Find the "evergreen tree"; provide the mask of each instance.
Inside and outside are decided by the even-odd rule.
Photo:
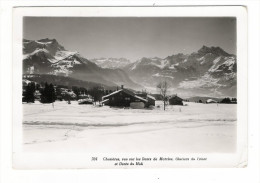
[[[102,90],[98,87],[93,87],[89,92],[90,95],[94,98],[94,102],[100,101],[98,102],[102,101],[102,97],[104,96],[104,91]]]
[[[40,102],[43,103],[49,103],[47,102],[48,88],[49,86],[47,82],[44,84],[44,87],[42,91],[41,92],[41,98]]]
[[[60,100],[61,102],[62,100],[61,88],[57,87],[56,90],[56,98]]]
[[[23,101],[27,102],[27,103],[31,102],[34,103],[35,99],[34,93],[35,91],[35,84],[34,82],[30,82],[26,87],[24,94],[23,92],[24,97],[23,95]]]
[[[226,103],[227,104],[231,103],[231,102],[230,98],[225,98],[220,102],[222,103]]]
[[[72,91],[76,94],[76,98],[78,101],[80,93],[80,89],[76,86],[72,86]]]
[[[46,81],[44,89],[41,92],[41,100],[39,100],[43,103],[51,103],[55,101],[56,97],[55,90],[53,84],[51,84],[49,85]]]
[[[237,99],[236,98],[232,98],[231,100],[233,103],[237,103]]]
[[[40,90],[40,84],[37,83],[35,87],[36,90]]]
[[[49,89],[50,99],[49,97],[50,102],[55,102],[56,98],[56,95],[54,87],[52,83],[49,85]]]

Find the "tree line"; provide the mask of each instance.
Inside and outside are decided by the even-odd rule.
[[[223,98],[222,100],[216,102],[216,103],[231,104],[236,104],[237,103],[237,99],[236,98],[232,98],[226,97],[227,98]],[[208,103],[206,101],[204,102],[200,99],[200,100],[194,102],[196,103]]]
[[[48,84],[47,82],[43,83],[44,87],[40,87],[42,86],[31,81],[27,86],[25,86],[23,93],[23,99],[22,97],[23,102],[32,103],[34,103],[35,99],[36,99],[35,92],[38,91],[40,92],[40,100],[38,100],[42,103],[52,103],[56,100],[64,100],[68,101],[73,100],[79,100],[82,94],[89,95],[93,98],[94,102],[101,101],[102,101],[102,97],[109,94],[110,93],[114,92],[114,90],[106,90],[101,87],[102,86],[97,86],[90,89],[87,89],[83,87],[72,86],[70,90],[68,86],[60,85],[59,85],[55,87],[52,83]],[[70,96],[67,92],[65,95],[62,95],[62,89],[68,89],[66,90],[71,91],[76,95],[74,99],[71,95]]]
[[[36,97],[35,96],[35,92],[38,91],[39,91],[41,95],[40,96],[40,102],[43,103],[51,103],[55,101],[56,99],[56,93],[54,87],[52,83],[51,84],[45,83],[43,89],[42,87],[41,89],[39,84],[35,84],[34,82],[30,82],[25,88],[25,90],[23,92],[23,96],[22,101],[25,102],[30,103],[34,103]]]

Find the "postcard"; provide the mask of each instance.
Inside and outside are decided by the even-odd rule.
[[[110,168],[114,169],[129,168],[156,168],[247,167],[247,13],[243,6],[198,6],[196,7],[19,7],[13,8],[13,168],[18,169]]]

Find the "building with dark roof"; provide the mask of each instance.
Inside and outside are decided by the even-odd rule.
[[[175,95],[171,97],[170,96],[169,103],[171,105],[183,105],[183,99],[177,96],[177,94]]]
[[[155,106],[155,100],[152,96],[148,97],[148,95],[144,96],[136,94],[135,92],[131,91],[128,89],[123,88],[123,86],[122,85],[121,89],[111,93],[107,95],[102,97],[102,100],[106,102],[103,102],[107,105],[115,107],[127,107],[138,106],[140,107],[138,108],[143,108],[139,106],[147,107],[148,107],[151,105]],[[142,103],[145,105],[140,105],[138,104]]]

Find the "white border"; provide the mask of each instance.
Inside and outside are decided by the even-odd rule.
[[[103,157],[179,157],[206,157],[208,160],[204,162],[170,162],[172,163],[158,162],[146,163],[140,168],[159,168],[182,167],[186,168],[197,167],[245,167],[247,163],[247,90],[245,90],[247,87],[247,48],[247,22],[246,7],[238,6],[221,7],[214,6],[210,7],[83,7],[61,7],[63,8],[51,7],[15,8],[13,11],[13,95],[13,111],[16,111],[13,115],[13,154],[14,168],[24,168],[28,169],[43,168],[121,168],[115,166],[109,161],[104,162],[100,161],[96,162],[91,162],[91,157],[98,157],[99,160]],[[237,74],[238,91],[237,96],[238,100],[237,109],[237,153],[222,153],[194,154],[152,153],[134,154],[130,153],[114,154],[106,154],[66,153],[35,153],[23,152],[21,147],[22,141],[22,107],[21,103],[22,83],[22,38],[23,18],[24,16],[71,17],[236,17],[237,21]],[[139,168],[137,165],[132,168]]]
[[[260,164],[259,159],[260,153],[259,149],[260,139],[259,133],[260,131],[259,127],[260,115],[259,117],[260,100],[259,96],[260,90],[260,76],[259,72],[260,66],[259,64],[260,34],[259,30],[260,26],[260,5],[259,1],[230,0],[222,1],[207,0],[201,1],[197,0],[175,1],[163,1],[165,0],[157,1],[114,1],[53,1],[27,1],[0,1],[1,15],[1,25],[0,29],[1,37],[1,47],[0,51],[1,65],[0,70],[1,88],[0,92],[1,96],[1,100],[0,104],[1,108],[0,115],[1,120],[0,127],[0,138],[1,142],[0,155],[0,182],[35,183],[35,182],[42,183],[57,181],[61,181],[65,183],[72,182],[113,182],[171,182],[188,183],[193,182],[206,183],[213,182],[228,183],[232,182],[241,183],[247,182],[256,183],[260,182],[259,174],[260,170]],[[12,118],[12,110],[10,101],[12,100],[12,84],[11,80],[12,74],[12,69],[11,56],[12,50],[11,46],[12,40],[12,8],[16,6],[88,6],[92,5],[98,6],[111,5],[141,5],[152,6],[153,4],[161,5],[242,5],[247,6],[248,12],[248,69],[248,81],[249,107],[248,118],[249,128],[248,137],[249,141],[248,148],[249,152],[247,168],[241,169],[174,169],[160,170],[156,169],[146,170],[97,170],[45,170],[35,171],[21,170],[19,171],[12,169],[12,147],[12,126],[11,122]]]

